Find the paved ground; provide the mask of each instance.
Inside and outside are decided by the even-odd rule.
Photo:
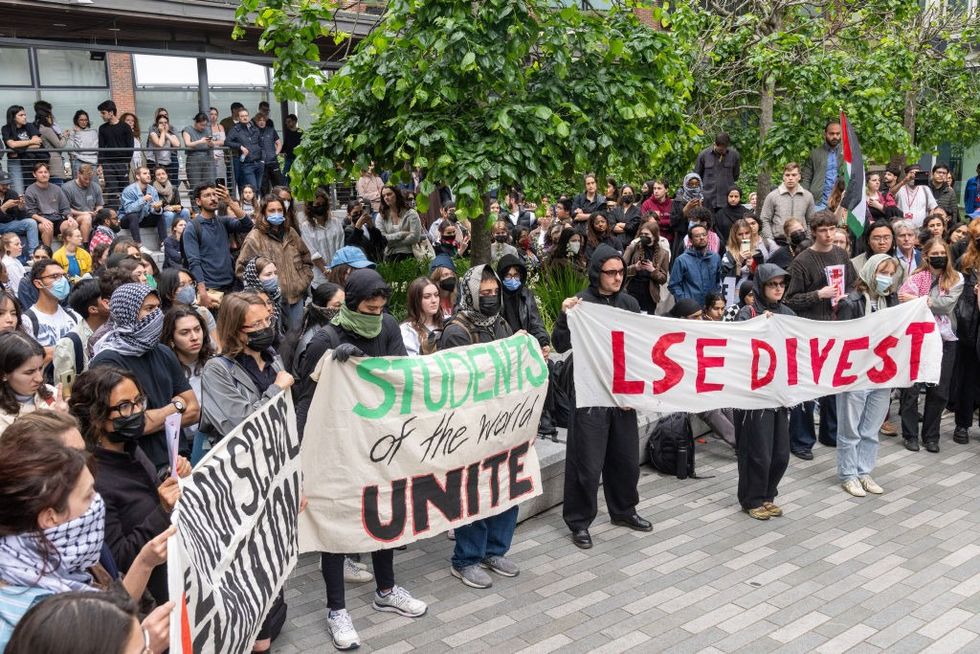
[[[758,523],[739,511],[735,497],[737,472],[733,454],[714,440],[699,448],[698,473],[712,478],[680,481],[643,468],[639,512],[656,524],[652,534],[611,527],[602,511],[592,531],[596,546],[586,553],[571,545],[558,508],[518,526],[512,554],[523,570],[515,580],[496,577],[494,587],[483,591],[466,588],[448,574],[451,543],[442,536],[395,553],[396,580],[429,604],[429,613],[417,621],[370,609],[372,584],[348,588],[348,604],[365,650],[391,652],[418,651],[571,652],[587,651],[760,652],[980,652],[980,476],[980,442],[956,446],[945,427],[941,454],[907,452],[896,438],[883,439],[876,477],[887,493],[860,499],[847,496],[837,484],[834,451],[817,446],[813,462],[792,459],[778,499],[787,516]],[[326,629],[325,591],[314,556],[303,556],[287,587],[290,620],[273,650],[279,654],[333,651]]]

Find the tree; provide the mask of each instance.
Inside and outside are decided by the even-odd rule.
[[[693,80],[671,34],[643,25],[629,7],[617,6],[603,13],[557,6],[546,0],[392,0],[379,26],[356,47],[342,68],[319,88],[322,113],[306,132],[291,173],[299,194],[308,196],[317,184],[350,180],[371,161],[402,176],[414,166],[426,172],[418,197],[421,207],[438,182],[447,184],[454,190],[458,215],[475,220],[485,216],[490,191],[519,185],[531,189],[544,180],[580,180],[581,174],[598,169],[639,177],[690,158],[697,130],[686,115]],[[330,27],[315,28],[309,17],[318,12],[326,22],[332,7],[305,4],[291,11],[283,2],[248,0],[238,15],[263,27],[262,45],[277,56],[286,51],[290,60],[276,67],[277,93],[319,86],[320,80],[297,60],[297,53],[313,54],[311,47]],[[473,228],[473,261],[486,261],[489,251],[488,229]],[[670,15],[655,7],[654,20],[669,25]],[[308,12],[299,31],[292,22],[302,10]]]

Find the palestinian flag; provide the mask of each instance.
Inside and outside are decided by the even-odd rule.
[[[847,225],[857,239],[863,235],[866,218],[867,203],[866,178],[861,148],[856,134],[851,127],[842,110],[840,117],[843,141],[843,155],[845,163],[845,176],[846,188],[842,200],[842,204],[847,210]]]

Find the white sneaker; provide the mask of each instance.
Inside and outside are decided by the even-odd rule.
[[[360,644],[358,635],[353,626],[351,618],[347,610],[343,609],[332,614],[328,611],[327,625],[335,646],[339,650],[348,650],[357,648]]]
[[[387,596],[381,596],[376,592],[374,598],[373,606],[376,610],[390,612],[394,612],[406,617],[419,617],[425,614],[427,610],[427,605],[423,602],[413,598],[407,590],[401,587],[396,585]]]
[[[849,479],[842,484],[843,489],[848,493],[856,497],[865,497],[866,493],[860,482],[856,479]]]
[[[859,481],[862,487],[866,492],[874,494],[881,494],[884,492],[882,487],[881,487],[869,476],[864,476],[859,479]]]
[[[348,583],[357,584],[366,583],[371,581],[375,578],[372,573],[359,567],[353,560],[345,556],[344,559],[344,580]]]

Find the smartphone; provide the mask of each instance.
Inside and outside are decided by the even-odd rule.
[[[924,186],[929,184],[930,176],[930,171],[917,171],[914,176],[914,186]]]
[[[226,180],[224,177],[220,177],[216,179],[216,185],[222,187],[227,187]]]
[[[742,239],[741,242],[741,249],[746,251],[750,249],[750,243],[751,243],[749,239]]]
[[[67,401],[71,396],[72,387],[75,379],[75,371],[65,371],[59,375],[59,383],[61,384],[62,394],[62,398]]]

